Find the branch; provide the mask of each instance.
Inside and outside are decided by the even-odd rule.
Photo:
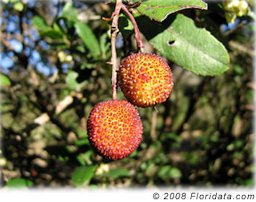
[[[129,18],[131,21],[133,25],[135,33],[135,37],[137,42],[137,47],[139,48],[140,52],[143,52],[144,51],[144,47],[141,37],[140,31],[134,17],[133,16],[128,9],[123,3],[121,9],[122,7],[122,9]]]
[[[112,97],[115,101],[116,97],[117,81],[117,61],[116,44],[116,39],[118,31],[119,31],[118,26],[118,21],[121,8],[122,4],[122,0],[117,0],[116,3],[115,10],[112,14],[112,19],[113,17],[111,28],[111,50],[112,58],[111,56],[112,72]]]
[[[78,93],[71,93],[71,94],[65,97],[62,101],[58,102],[55,108],[55,114],[57,115],[61,113],[68,107],[73,103],[74,99],[74,97],[78,97],[76,98],[80,99],[83,97]],[[43,113],[38,117],[35,119],[34,119],[33,123],[40,125],[44,125],[46,123],[51,120],[49,113]]]
[[[229,43],[230,46],[234,49],[240,50],[239,51],[247,54],[252,57],[256,56],[255,55],[254,51],[249,49],[248,47],[242,46],[244,45],[237,43],[239,42],[233,41],[231,40]]]

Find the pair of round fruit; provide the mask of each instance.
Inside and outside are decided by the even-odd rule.
[[[138,147],[142,140],[143,127],[138,113],[134,106],[143,107],[149,107],[165,101],[170,96],[173,86],[173,82],[172,73],[166,61],[159,56],[154,54],[140,53],[133,54],[123,59],[119,68],[118,76],[119,80],[119,85],[121,89],[128,101],[124,100],[111,100],[98,103],[92,110],[89,116],[87,124],[89,139],[92,145],[93,145],[100,155],[112,160],[122,159],[132,153]]]

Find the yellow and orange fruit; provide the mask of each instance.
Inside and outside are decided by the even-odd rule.
[[[99,153],[106,158],[114,160],[121,159],[127,156],[137,149],[142,140],[142,136],[143,130],[141,121],[139,115],[137,111],[133,105],[127,101],[123,100],[110,100],[108,101],[100,102],[93,108],[90,114],[87,122],[89,139],[91,143]]]
[[[137,54],[132,54],[122,60],[120,65],[118,74],[119,82],[120,87],[126,98],[133,104],[140,107],[146,107],[153,106],[159,103],[165,102],[170,95],[172,91],[173,85],[173,79],[171,70],[169,66],[165,60],[159,56],[155,54],[143,53],[135,53]]]

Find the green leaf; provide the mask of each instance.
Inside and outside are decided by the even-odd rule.
[[[177,168],[171,168],[171,169],[169,173],[170,177],[173,178],[180,178],[182,175],[181,171]]]
[[[76,22],[77,20],[77,16],[78,14],[76,8],[73,7],[72,2],[67,2],[69,3],[66,3],[63,9],[62,13],[62,17],[64,17],[73,22]]]
[[[242,180],[244,181],[242,183],[247,186],[249,187],[253,187],[254,185],[254,181],[252,177],[251,179]]]
[[[162,166],[158,172],[158,176],[163,179],[165,179],[169,172],[171,168],[171,166]]]
[[[87,145],[89,145],[89,140],[87,139],[81,139],[79,140],[78,140],[74,143],[78,146]]]
[[[127,169],[123,168],[119,168],[111,170],[108,172],[103,174],[102,176],[107,177],[114,179],[116,179],[122,177],[129,177],[130,175],[129,171]]]
[[[96,169],[96,166],[83,166],[85,167],[80,167],[76,168],[74,172],[73,172],[71,177],[72,183],[76,186],[80,186],[84,185],[89,184],[90,181],[93,177],[94,173]]]
[[[200,0],[146,0],[148,1],[143,1],[139,7],[138,8],[139,12],[147,16],[151,19],[158,21],[162,21],[167,18],[168,15],[175,12],[185,9],[194,8],[203,9],[207,9],[207,4],[204,2]]]
[[[76,89],[79,84],[76,80],[78,76],[78,73],[73,71],[69,71],[66,78],[66,83],[68,87],[72,90]]]
[[[54,39],[62,39],[63,35],[61,32],[51,29],[44,31],[41,33],[42,36],[47,37]]]
[[[181,171],[177,168],[176,168],[169,166],[165,166],[161,167],[158,173],[158,176],[163,179],[168,179],[168,177],[173,178],[180,178],[182,175]]]
[[[14,178],[12,179],[11,179],[8,181],[6,186],[12,188],[20,188],[29,187],[33,186],[33,182],[29,180],[21,178]]]
[[[84,140],[88,140],[89,141],[87,133],[84,129],[80,128],[78,128],[76,132],[79,138],[82,138]]]
[[[0,87],[9,86],[11,85],[11,83],[8,77],[5,75],[1,73],[0,74]]]
[[[155,48],[163,55],[177,64],[188,70],[200,75],[207,76],[214,76],[219,75],[223,73],[229,69],[229,56],[227,51],[221,42],[220,42],[206,30],[201,28],[196,27],[193,21],[189,18],[181,14],[178,14],[170,26],[165,30],[153,37],[150,41]]]
[[[47,37],[54,39],[62,40],[66,37],[65,36],[57,23],[54,23],[53,26],[46,29],[42,30],[41,35]]]
[[[188,163],[189,164],[193,165],[197,165],[200,161],[201,160],[203,159],[196,153],[192,153],[188,152],[184,154],[185,158]]]
[[[92,164],[91,157],[94,153],[92,152],[94,151],[90,150],[84,153],[81,153],[76,157],[80,164],[83,166]]]
[[[45,23],[44,19],[38,16],[34,16],[32,19],[32,25],[36,27],[39,31],[44,31],[50,29],[50,27]]]
[[[44,19],[38,16],[36,16],[32,18],[32,25],[36,27],[39,31],[42,36],[47,37],[54,39],[63,39],[63,34],[61,30],[60,29],[57,24],[54,24],[53,27],[48,26],[45,22]]]
[[[85,24],[80,22],[76,22],[75,25],[76,30],[78,34],[83,41],[85,45],[89,50],[94,58],[97,58],[100,54],[100,47],[97,39],[94,34],[90,28],[90,27]]]

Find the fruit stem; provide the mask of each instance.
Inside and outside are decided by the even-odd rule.
[[[122,0],[116,0],[116,4],[114,12],[112,13],[112,17],[111,34],[111,50],[112,58],[111,56],[112,72],[112,98],[115,100],[117,97],[116,93],[117,89],[117,61],[116,44],[116,39],[118,31],[119,31],[118,26],[118,21],[121,8],[122,4]]]
[[[137,24],[135,19],[131,13],[128,9],[123,3],[121,6],[121,8],[129,18],[133,25],[135,34],[135,37],[137,41],[137,47],[139,48],[140,52],[144,52],[144,47],[141,37],[140,31]]]

